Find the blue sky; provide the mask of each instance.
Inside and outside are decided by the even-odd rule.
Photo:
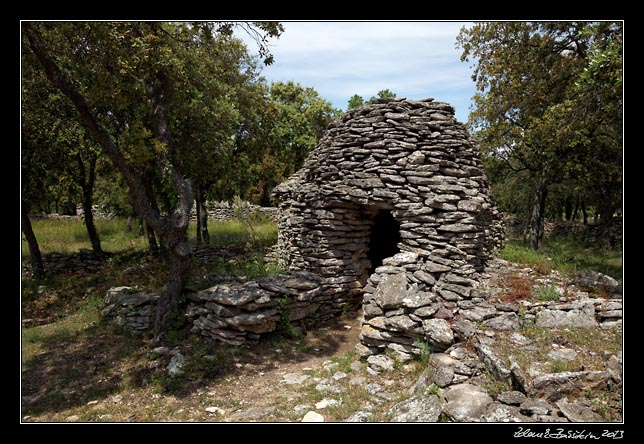
[[[349,98],[356,93],[367,99],[384,89],[389,89],[401,97],[420,99],[431,97],[438,101],[448,102],[455,107],[457,119],[463,122],[467,121],[471,99],[475,92],[475,86],[471,79],[472,70],[468,63],[460,61],[460,51],[455,48],[456,37],[462,27],[470,24],[463,22],[283,22],[285,31],[279,39],[270,39],[270,49],[275,58],[274,64],[264,68],[261,74],[269,81],[285,81],[292,80],[313,88],[337,108],[345,110]],[[256,45],[248,43],[251,52],[256,52]],[[247,43],[249,38],[240,35]]]

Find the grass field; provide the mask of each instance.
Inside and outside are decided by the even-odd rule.
[[[40,247],[41,253],[61,253],[65,254],[77,252],[81,249],[92,249],[83,220],[69,219],[65,220],[47,219],[32,220],[32,226]],[[277,241],[277,225],[272,222],[261,222],[249,226],[239,221],[209,221],[209,231],[211,238],[211,245],[232,245],[243,246],[250,243],[259,246],[271,245]],[[103,250],[107,252],[114,253],[129,251],[144,251],[147,247],[147,238],[139,233],[138,225],[133,223],[133,231],[126,232],[126,218],[96,220],[96,226]],[[29,251],[25,236],[22,234],[22,259],[29,259]],[[189,239],[196,244],[196,224],[191,223],[188,230]]]
[[[511,240],[506,243],[505,247],[498,252],[498,256],[506,260],[531,266],[541,272],[546,273],[553,269],[566,273],[572,273],[584,270],[591,270],[600,272],[618,279],[622,278],[622,259],[623,253],[621,248],[610,249],[600,245],[592,245],[580,242],[572,238],[552,237],[544,240],[541,250],[536,251],[523,246],[519,240]]]

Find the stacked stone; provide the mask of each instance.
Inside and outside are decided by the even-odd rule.
[[[275,275],[243,283],[235,282],[222,283],[190,296],[192,301],[187,310],[186,315],[193,323],[192,331],[231,345],[238,345],[259,340],[261,334],[271,332],[283,328],[294,328],[296,323],[303,321],[314,323],[319,322],[323,312],[318,313],[319,304],[315,299],[321,292],[319,276],[305,272],[293,272],[282,275]]]
[[[109,322],[116,324],[134,333],[141,333],[151,330],[154,324],[154,315],[156,305],[160,296],[156,294],[145,293],[131,287],[122,286],[109,289],[104,300],[106,306],[101,312],[101,316]]]
[[[239,218],[236,214],[234,205],[230,202],[224,201],[219,202],[206,202],[206,206],[209,220],[219,221],[228,220],[233,220]],[[264,207],[253,204],[249,202],[244,202],[245,210],[251,214],[256,213],[262,214],[271,220],[277,220],[277,213],[278,209],[274,207]],[[196,209],[193,205],[191,212],[191,218],[196,221]]]
[[[43,264],[48,273],[57,274],[67,272],[86,272],[90,273],[98,271],[104,263],[90,250],[82,249],[77,253],[66,254],[54,253],[42,254]],[[31,272],[31,265],[30,261],[23,261],[22,268],[25,273]]]
[[[365,354],[378,353],[388,346],[410,353],[415,339],[427,340],[440,350],[448,347],[449,326],[445,320],[451,318],[459,303],[470,309],[486,304],[484,296],[475,290],[477,275],[504,238],[500,217],[489,191],[477,148],[470,139],[464,126],[455,120],[452,106],[430,100],[383,99],[375,103],[348,111],[340,121],[332,123],[300,171],[274,191],[280,202],[278,246],[281,258],[289,269],[311,271],[323,277],[323,296],[330,296],[331,310],[338,310],[356,295],[364,294],[364,323],[361,338]],[[384,209],[400,224],[399,254],[384,260],[371,276],[372,265],[368,257],[370,237],[375,214]]]

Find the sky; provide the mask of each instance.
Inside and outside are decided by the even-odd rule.
[[[475,92],[475,86],[471,78],[472,69],[468,63],[460,61],[461,51],[455,48],[456,37],[462,27],[470,24],[463,22],[282,22],[286,31],[277,39],[270,39],[269,46],[275,60],[273,64],[264,68],[262,74],[269,82],[293,80],[305,87],[312,87],[325,99],[331,102],[335,108],[346,110],[348,99],[355,94],[361,95],[365,100],[377,95],[380,90],[389,89],[401,97],[412,99],[433,98],[437,101],[447,102],[454,106],[457,119],[462,122],[467,122],[471,100]],[[251,52],[256,52],[257,45],[246,36],[240,35],[247,43]]]

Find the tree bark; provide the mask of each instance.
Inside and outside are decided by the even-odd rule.
[[[588,215],[585,202],[582,198],[581,205],[582,212],[583,218],[583,224],[586,225],[588,224]]]
[[[95,176],[96,156],[90,154],[88,176],[86,179],[86,172],[84,163],[80,153],[77,153],[77,161],[79,169],[79,182],[82,192],[82,204],[84,215],[84,221],[92,247],[94,254],[99,257],[103,257],[104,253],[102,249],[99,236],[95,227],[92,208],[93,204],[93,191],[95,180]]]
[[[29,249],[33,275],[36,278],[40,278],[44,277],[45,273],[42,257],[36,237],[29,218],[30,206],[28,202],[22,200],[21,213],[22,230],[27,240]]]
[[[202,245],[201,226],[201,208],[199,204],[200,187],[195,185],[195,196],[196,224],[197,222],[196,231],[196,240],[197,244]]]
[[[154,334],[154,339],[159,340],[166,334],[170,327],[172,319],[176,316],[176,312],[183,289],[187,282],[190,272],[192,249],[187,240],[187,231],[190,219],[190,212],[193,202],[193,195],[191,182],[187,179],[181,177],[175,166],[171,162],[173,155],[173,148],[168,117],[167,102],[171,93],[170,80],[164,71],[157,72],[155,78],[148,80],[145,85],[149,96],[152,100],[155,136],[166,148],[164,155],[160,155],[157,160],[159,172],[167,171],[170,175],[174,189],[178,197],[174,212],[170,217],[161,217],[161,223],[159,227],[153,227],[158,235],[162,245],[167,251],[167,258],[170,270],[165,288],[157,304]]]
[[[536,250],[538,249],[543,238],[544,232],[544,220],[545,206],[547,194],[547,182],[544,174],[542,174],[538,182],[538,185],[534,195],[530,211],[530,215],[524,236],[524,243],[526,243],[529,248]]]
[[[571,220],[575,221],[577,220],[578,212],[580,208],[580,199],[579,195],[578,195],[575,201],[575,204]]]
[[[207,209],[205,203],[205,195],[203,187],[200,186],[196,188],[196,203],[197,207],[198,227],[199,234],[203,244],[208,245],[210,244],[210,239],[207,222],[208,216]]]
[[[148,238],[149,254],[152,256],[158,257],[161,253],[159,245],[157,241],[155,233],[153,228],[149,224],[145,223],[145,229],[147,240]],[[142,229],[142,224],[141,227]]]
[[[567,198],[564,205],[565,220],[570,222],[573,218],[573,203],[571,198]]]

